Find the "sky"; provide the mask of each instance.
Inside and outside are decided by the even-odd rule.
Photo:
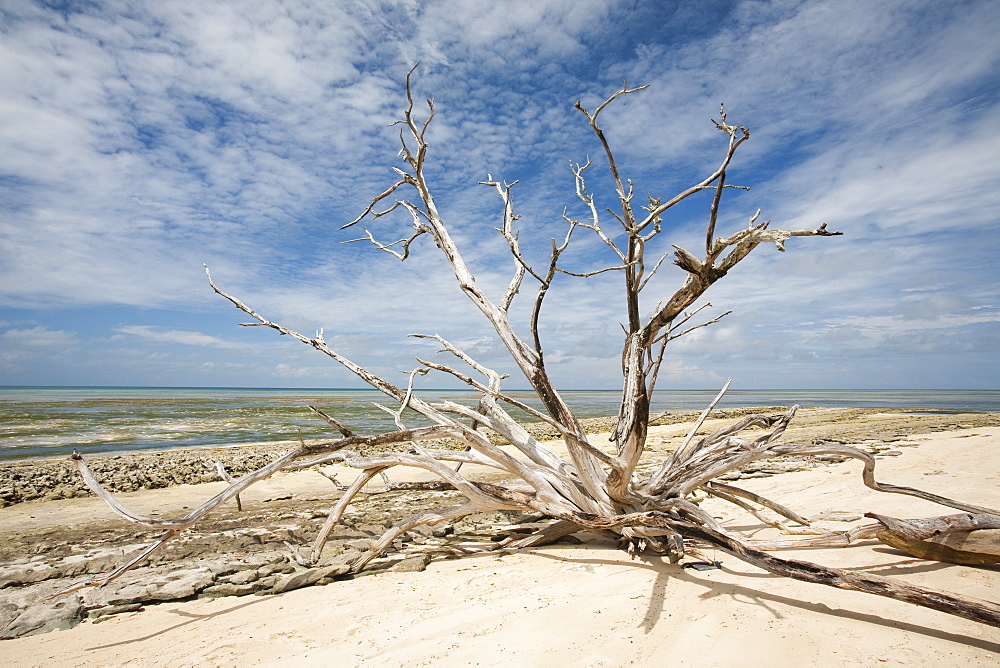
[[[732,310],[723,320],[670,343],[658,388],[711,390],[730,378],[738,389],[1000,389],[1000,2],[985,1],[718,1],[508,0],[504,2],[384,0],[0,2],[0,385],[360,387],[364,384],[322,354],[268,329],[237,326],[248,318],[210,290],[202,266],[207,263],[217,284],[268,317],[310,336],[322,328],[331,348],[399,384],[418,356],[448,362],[411,333],[440,334],[493,368],[513,374],[504,387],[525,388],[491,329],[458,288],[440,252],[425,235],[404,262],[356,239],[358,228],[343,230],[396,175],[405,75],[414,64],[413,95],[436,101],[426,170],[438,207],[473,271],[498,300],[514,267],[497,228],[503,210],[496,191],[479,184],[490,177],[512,183],[520,243],[530,264],[545,266],[552,239],[565,235],[564,215],[584,217],[569,165],[593,159],[586,184],[602,211],[617,204],[598,140],[573,103],[592,109],[622,86],[650,86],[607,107],[600,122],[638,199],[671,196],[711,174],[723,157],[727,138],[712,125],[723,102],[730,122],[752,130],[727,173],[728,183],[751,188],[725,193],[718,233],[741,230],[758,207],[775,228],[811,229],[824,222],[843,237],[791,239],[784,254],[763,245],[706,294],[708,318]],[[618,389],[624,295],[620,272],[585,278],[558,276],[544,304],[541,335],[550,374],[563,389]],[[648,256],[655,258],[677,245],[698,252],[712,197],[705,192],[667,215]],[[566,267],[585,272],[615,264],[609,250],[591,234],[575,234]],[[645,316],[683,284],[684,271],[665,262],[644,291]],[[408,235],[411,222],[404,216],[370,223],[373,235],[386,242]],[[528,280],[511,311],[523,335],[535,289]],[[455,387],[447,375],[421,377],[423,387]]]

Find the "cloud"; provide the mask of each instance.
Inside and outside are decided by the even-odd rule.
[[[117,327],[114,331],[123,335],[132,336],[157,343],[174,344],[201,347],[230,348],[243,348],[242,344],[221,339],[217,337],[197,332],[178,330],[166,330],[162,328],[137,325]]]
[[[651,88],[617,101],[600,116],[624,177],[633,180],[638,204],[647,194],[666,197],[709,174],[723,154],[725,139],[710,123],[725,100],[731,121],[750,126],[753,136],[728,170],[729,181],[754,188],[725,199],[719,232],[737,230],[759,206],[775,226],[810,227],[827,220],[844,238],[792,240],[785,255],[763,247],[708,294],[718,310],[735,309],[728,321],[675,343],[678,355],[692,355],[691,369],[674,365],[676,382],[717,384],[716,364],[743,365],[757,375],[765,357],[792,361],[803,379],[832,355],[902,354],[933,331],[971,368],[979,368],[996,325],[986,305],[1000,303],[995,277],[1000,143],[996,48],[1000,16],[993,2],[803,2],[633,3],[582,1],[317,3],[269,0],[250,6],[238,2],[82,4],[58,10],[41,4],[9,3],[1,10],[0,197],[0,318],[42,324],[42,332],[83,331],[89,314],[101,313],[104,331],[79,336],[73,344],[103,355],[148,362],[155,345],[171,352],[160,363],[165,373],[240,373],[247,382],[273,382],[312,365],[262,335],[211,329],[204,315],[233,312],[207,289],[200,265],[207,261],[220,285],[272,318],[308,333],[321,327],[353,357],[388,375],[413,365],[409,332],[436,333],[463,342],[499,370],[512,371],[489,328],[460,292],[436,248],[421,238],[404,265],[364,244],[342,246],[357,230],[338,230],[396,179],[398,132],[403,75],[419,59],[413,91],[421,119],[425,95],[436,99],[427,164],[438,207],[482,284],[499,296],[513,267],[504,242],[493,231],[502,213],[495,191],[477,184],[487,176],[514,181],[521,242],[531,266],[545,267],[551,240],[566,234],[562,212],[583,216],[567,162],[595,159],[586,177],[607,230],[620,229],[604,208],[618,206],[599,140],[573,105],[578,98],[591,111],[624,80]],[[546,298],[540,333],[560,381],[581,387],[617,386],[621,277],[613,272],[587,281],[560,276]],[[702,196],[668,214],[646,260],[678,245],[698,249],[710,197]],[[565,266],[588,271],[616,262],[606,246],[579,229]],[[649,285],[643,313],[678,287],[684,274],[667,264]],[[405,237],[412,223],[405,214],[371,223],[379,240]],[[536,286],[527,278],[511,314],[515,323],[527,322]],[[175,324],[121,325],[164,322],[145,318],[148,308],[171,313]],[[242,340],[260,363],[230,358]],[[185,362],[180,351],[212,357]]]
[[[62,348],[69,348],[77,344],[78,340],[74,332],[63,330],[52,330],[42,326],[38,326],[30,328],[8,329],[0,335],[6,345],[19,348],[55,349]]]
[[[277,376],[283,378],[303,378],[312,375],[312,370],[308,367],[294,368],[285,363],[280,363],[275,366],[274,372]]]
[[[48,364],[63,365],[72,360],[80,351],[82,343],[75,332],[66,330],[55,330],[42,326],[10,328],[0,334],[0,343],[3,347],[0,351],[0,368],[11,380],[22,376],[37,383],[37,378],[33,372],[38,366]]]
[[[8,272],[17,288],[7,295],[8,303],[19,305],[63,304],[73,301],[137,304],[153,299],[166,304],[189,303],[196,288],[199,261],[229,256],[252,273],[265,264],[254,258],[257,242],[277,239],[273,227],[314,211],[330,198],[330,178],[352,169],[354,179],[363,173],[355,166],[366,160],[365,147],[351,136],[352,121],[375,119],[388,100],[386,78],[361,74],[349,63],[361,48],[339,11],[331,6],[321,15],[306,15],[303,8],[272,6],[261,15],[240,11],[236,4],[219,3],[194,14],[177,5],[112,6],[94,15],[86,7],[57,17],[29,7],[10,21],[4,45],[6,104],[3,171],[18,175],[11,187],[23,202],[3,230]],[[337,152],[337,157],[316,158],[317,144]],[[273,248],[279,256],[294,253],[281,244]],[[306,32],[295,31],[296,21],[306,23]]]

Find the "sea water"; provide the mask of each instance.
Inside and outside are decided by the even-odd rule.
[[[63,457],[75,450],[88,454],[264,443],[336,436],[336,432],[309,410],[310,405],[327,413],[357,432],[371,434],[394,429],[394,418],[374,404],[395,409],[394,403],[376,390],[237,388],[37,387],[0,387],[0,460]],[[936,390],[730,390],[718,406],[723,407],[799,405],[883,408],[894,410],[936,410],[1000,412],[1000,391]],[[617,415],[620,396],[617,391],[566,391],[563,396],[579,417]],[[701,410],[711,402],[718,390],[658,390],[652,402],[651,412]],[[472,406],[478,401],[476,392],[457,390],[421,390],[416,394],[428,402],[446,399]],[[508,394],[536,408],[541,405],[530,391],[513,391]],[[428,424],[410,410],[402,417],[407,428]],[[515,419],[531,420],[521,412]]]

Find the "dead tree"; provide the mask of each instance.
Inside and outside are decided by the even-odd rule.
[[[883,492],[911,495],[963,511],[937,532],[997,529],[1000,512],[875,480],[872,456],[842,445],[792,446],[779,442],[797,407],[779,416],[750,415],[701,439],[694,437],[722,393],[695,423],[681,446],[647,476],[636,470],[646,446],[651,398],[668,342],[720,319],[697,322],[696,300],[760,245],[773,243],[780,252],[789,238],[835,236],[824,224],[811,229],[773,229],[754,212],[746,228],[717,237],[720,202],[727,188],[727,170],[736,151],[751,136],[746,128],[730,124],[723,108],[715,125],[727,142],[720,165],[702,180],[669,198],[650,196],[638,206],[632,182],[622,176],[612,148],[599,123],[603,111],[618,99],[645,89],[624,86],[592,111],[575,104],[600,143],[615,187],[615,206],[602,211],[585,180],[592,163],[571,164],[576,195],[587,215],[577,219],[564,212],[565,234],[552,242],[548,262],[535,267],[522,255],[511,184],[488,177],[482,184],[495,190],[503,209],[498,231],[506,242],[513,264],[510,281],[498,299],[486,293],[467,265],[439,211],[426,171],[429,146],[426,135],[436,113],[433,101],[428,99],[426,117],[418,121],[411,86],[412,69],[406,80],[407,109],[397,125],[405,169],[396,169],[397,180],[376,197],[346,229],[396,213],[409,214],[413,231],[396,241],[384,243],[366,227],[362,239],[405,261],[418,238],[428,234],[447,260],[458,286],[486,318],[543,407],[540,411],[504,392],[502,376],[439,335],[425,335],[456,361],[454,365],[420,359],[405,388],[374,374],[328,345],[321,332],[311,338],[278,324],[222,290],[208,277],[211,288],[253,319],[245,325],[269,327],[317,349],[396,402],[396,431],[360,436],[333,417],[312,409],[340,435],[330,440],[300,444],[265,467],[231,482],[229,487],[183,518],[164,520],[141,517],[124,508],[94,480],[81,456],[73,455],[88,485],[127,520],[166,531],[154,545],[109,575],[75,587],[106,584],[229,499],[274,473],[339,462],[360,471],[329,513],[308,555],[295,554],[301,565],[315,565],[346,508],[371,480],[393,467],[425,468],[440,480],[432,482],[388,483],[384,489],[458,490],[465,501],[398,520],[352,565],[355,572],[386,551],[403,532],[485,511],[528,509],[557,520],[531,536],[502,544],[509,549],[540,545],[581,530],[615,532],[624,548],[680,556],[687,544],[710,545],[773,573],[842,588],[855,589],[914,603],[1000,626],[1000,606],[918,588],[879,577],[774,557],[763,550],[809,545],[841,545],[895,529],[884,521],[847,532],[763,542],[731,533],[698,505],[696,494],[704,492],[757,514],[765,507],[800,527],[809,523],[790,508],[716,478],[755,460],[794,454],[834,453],[862,460],[864,485]],[[611,270],[622,274],[627,317],[622,355],[623,390],[612,452],[595,446],[548,375],[539,324],[543,303],[557,275],[591,276]],[[670,253],[651,261],[646,252],[661,242],[663,214],[703,190],[710,196],[703,249],[693,252],[673,245],[673,263],[687,274],[681,286],[644,318],[643,293]],[[413,393],[413,378],[432,371],[447,374],[473,387],[481,395],[476,408],[447,401],[429,403]],[[575,235],[592,234],[606,246],[613,263],[584,272],[570,272],[559,263]],[[513,407],[558,430],[568,455],[566,460],[537,440],[510,415]],[[530,289],[534,294],[525,338],[517,334],[509,316],[516,295]],[[516,483],[477,480],[458,469],[467,462],[498,472]],[[465,444],[465,451],[430,447],[425,441],[446,437]],[[428,419],[430,426],[408,428],[402,420],[406,408]],[[513,446],[502,449],[476,427],[486,426]],[[355,447],[398,446],[376,454],[358,454]],[[767,432],[752,440],[739,435],[752,426]]]

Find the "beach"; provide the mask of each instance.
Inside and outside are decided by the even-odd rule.
[[[240,665],[257,663],[299,665],[338,661],[350,665],[645,665],[690,666],[803,664],[836,665],[994,665],[1000,645],[997,629],[893,600],[775,577],[719,552],[704,555],[722,567],[696,571],[654,556],[631,557],[605,538],[589,534],[543,548],[457,556],[448,544],[495,540],[510,522],[530,529],[540,517],[487,517],[453,526],[450,533],[414,535],[367,574],[349,579],[334,575],[276,595],[260,595],[300,576],[281,542],[307,541],[338,494],[314,471],[278,475],[243,494],[244,512],[229,504],[151,563],[124,575],[119,584],[78,594],[84,620],[66,629],[0,641],[6,665]],[[985,506],[1000,507],[1000,415],[982,413],[925,415],[829,408],[803,410],[786,439],[853,444],[876,454],[878,480],[914,487]],[[117,519],[98,499],[85,497],[32,501],[1,508],[0,613],[30,598],[30,589],[47,592],[85,575],[95,560],[105,573],[156,534]],[[951,514],[952,510],[910,497],[874,492],[861,485],[859,461],[784,461],[739,473],[740,486],[786,503],[821,527],[839,531],[865,522],[865,511],[910,518]],[[970,567],[919,560],[872,540],[851,547],[783,550],[778,555],[840,567],[850,567],[980,599],[1000,601],[997,566]],[[394,516],[427,502],[412,493],[395,493],[356,503],[328,565]],[[165,517],[183,514],[222,487],[216,482],[125,492],[120,496],[127,507]],[[777,533],[736,508],[708,499],[704,506],[728,525],[764,538]],[[663,457],[684,433],[683,422],[653,428],[649,457]],[[146,598],[108,615],[116,591],[138,591],[142,582]],[[163,592],[185,593],[180,583],[191,586],[191,595],[172,601]]]

